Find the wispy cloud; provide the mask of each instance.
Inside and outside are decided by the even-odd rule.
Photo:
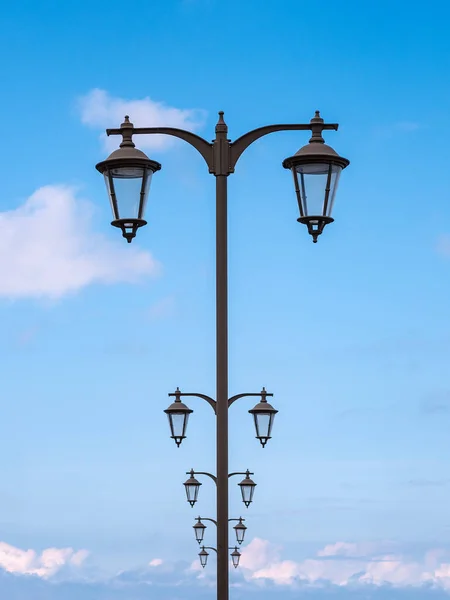
[[[118,147],[118,141],[114,137],[108,138],[104,132],[105,128],[118,128],[123,121],[125,115],[129,115],[131,120],[136,127],[149,127],[162,126],[186,129],[195,132],[203,126],[206,116],[206,111],[199,109],[189,109],[173,107],[163,102],[153,100],[149,97],[138,99],[127,99],[111,96],[107,91],[96,88],[79,98],[78,104],[82,122],[90,127],[101,131],[101,140],[106,150],[110,151]],[[143,149],[156,149],[160,150],[168,148],[174,140],[174,137],[159,135],[140,136],[139,147]]]
[[[82,199],[74,188],[62,185],[48,185],[37,190],[17,209],[0,213],[0,296],[12,299],[30,297],[56,299],[95,283],[135,282],[144,277],[157,275],[160,267],[152,255],[135,247],[131,248],[118,235],[110,240],[94,231],[92,225],[93,205]]]

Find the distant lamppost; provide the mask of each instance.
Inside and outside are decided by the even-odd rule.
[[[260,396],[260,401],[250,412],[254,418],[257,436],[263,448],[270,437],[276,411],[266,400],[268,392],[239,394],[230,398],[228,394],[228,285],[227,182],[243,152],[255,141],[269,133],[291,130],[310,130],[312,134],[309,142],[294,155],[284,160],[283,166],[292,172],[300,215],[297,220],[306,225],[315,243],[325,226],[334,220],[331,216],[340,175],[350,162],[324,143],[322,132],[326,130],[338,130],[338,124],[325,124],[318,111],[309,123],[271,125],[254,129],[232,142],[227,136],[228,130],[221,111],[215,130],[216,136],[212,143],[189,131],[167,127],[153,127],[135,128],[127,116],[119,129],[107,129],[107,135],[122,135],[121,147],[95,166],[104,176],[113,214],[112,225],[121,229],[123,235],[130,243],[139,228],[147,224],[144,216],[152,175],[162,167],[135,147],[132,135],[149,134],[166,134],[185,140],[203,156],[209,171],[216,178],[216,390],[215,399],[203,394],[174,392],[175,400],[167,410],[172,438],[178,447],[186,436],[186,428],[191,409],[181,402],[181,396],[196,396],[204,399],[211,405],[216,416],[216,473],[213,477],[217,487],[217,581],[217,600],[228,600],[228,517],[228,409],[235,400],[248,396]],[[244,503],[247,507],[251,503],[255,485],[248,475],[240,484]],[[190,479],[185,483],[188,500],[193,507],[197,499],[200,482]],[[232,555],[233,563],[237,567],[236,557]],[[207,561],[207,554],[199,559]]]

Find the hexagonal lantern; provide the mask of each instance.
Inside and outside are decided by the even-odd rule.
[[[236,539],[239,544],[242,544],[244,540],[245,534],[247,527],[244,525],[242,517],[240,517],[239,522],[233,527],[235,531],[236,535]]]
[[[340,156],[329,146],[325,144],[322,135],[323,121],[318,110],[311,122],[312,136],[308,144],[302,147],[295,155],[284,160],[283,165],[286,169],[290,169],[293,173],[295,189],[300,212],[298,221],[307,225],[308,231],[313,238],[313,242],[317,242],[317,238],[323,231],[326,224],[333,222],[331,215],[341,172],[350,164],[349,160]]]
[[[246,477],[238,484],[241,489],[242,499],[246,507],[248,508],[253,499],[254,491],[257,484],[250,478],[250,473],[247,469],[246,473]]]
[[[256,433],[256,437],[260,442],[263,448],[269,439],[270,440],[274,417],[278,412],[272,405],[267,402],[266,397],[267,393],[264,387],[261,393],[261,400],[254,408],[249,410],[248,412],[253,415],[254,419]]]
[[[121,229],[123,236],[130,243],[135,236],[138,228],[147,224],[144,218],[145,209],[153,173],[161,169],[160,163],[149,159],[146,154],[136,148],[132,140],[134,126],[127,115],[121,126],[123,139],[119,149],[115,150],[107,159],[97,164],[96,169],[104,175],[106,186],[112,209],[114,219],[110,224]]]
[[[196,540],[199,544],[203,541],[206,525],[202,522],[200,517],[198,517],[197,523],[195,523],[193,527],[194,529]]]
[[[209,554],[210,553],[206,552],[205,548],[203,545],[202,549],[199,554],[200,562],[202,567],[205,568],[206,566]]]
[[[186,436],[186,432],[189,416],[194,410],[188,408],[180,399],[180,391],[178,387],[174,395],[175,395],[175,400],[168,408],[163,411],[168,415],[171,437],[179,447],[182,441]]]
[[[234,568],[238,568],[241,555],[237,547],[235,547],[233,552],[231,553],[232,563],[234,567]]]
[[[194,472],[191,468],[189,479],[184,483],[187,499],[192,508],[194,506],[197,500],[198,496],[199,489],[202,484],[194,477]]]

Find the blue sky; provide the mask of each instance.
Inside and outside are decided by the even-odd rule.
[[[401,598],[403,587],[427,585],[420,597],[440,597],[440,589],[450,590],[449,360],[450,218],[448,175],[450,120],[448,6],[444,1],[421,2],[335,2],[168,0],[162,3],[109,1],[66,3],[18,0],[3,8],[1,19],[2,193],[0,211],[0,349],[3,368],[0,446],[0,588],[16,584],[28,594],[34,584],[57,600],[71,599],[65,581],[93,580],[92,600],[125,593],[117,582],[117,572],[127,572],[133,585],[152,579],[170,595],[182,572],[194,597],[201,588],[207,595],[214,566],[199,580],[192,526],[196,515],[214,516],[214,490],[205,480],[197,508],[189,508],[181,485],[188,469],[214,470],[214,421],[209,407],[193,400],[187,441],[178,450],[170,439],[163,411],[174,388],[214,394],[214,182],[200,158],[187,144],[147,138],[135,141],[164,167],[153,178],[147,213],[148,225],[129,246],[110,225],[111,216],[102,178],[93,168],[117,143],[103,137],[105,127],[118,127],[126,111],[136,125],[180,125],[212,140],[218,110],[224,110],[232,140],[254,127],[277,122],[306,122],[318,108],[327,122],[340,122],[339,132],[329,132],[325,140],[352,163],[340,180],[332,223],[315,245],[298,219],[292,179],[280,164],[309,139],[302,131],[273,134],[254,144],[240,160],[229,185],[230,394],[268,388],[278,411],[272,439],[263,451],[254,437],[249,400],[234,405],[230,415],[230,469],[255,471],[256,498],[249,511],[241,504],[237,487],[230,490],[231,512],[247,518],[249,542],[233,594],[264,588],[267,598],[296,593],[298,580],[325,583],[309,593],[327,596],[333,586],[376,585],[365,592],[381,596],[393,585]]]

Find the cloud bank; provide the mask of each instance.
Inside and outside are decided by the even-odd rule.
[[[361,593],[366,598],[436,600],[450,597],[450,550],[431,549],[418,561],[401,552],[391,543],[360,543],[338,542],[327,545],[316,552],[315,556],[299,561],[281,558],[281,548],[264,539],[254,538],[242,551],[241,568],[231,572],[230,585],[233,589],[233,597],[239,600],[257,595],[260,600],[298,597],[299,593],[310,598],[361,598]],[[142,568],[120,572],[109,578],[99,573],[96,578],[85,564],[89,552],[70,548],[49,548],[41,552],[17,548],[0,541],[0,597],[12,597],[21,600],[37,597],[55,600],[70,600],[81,597],[90,600],[116,599],[121,600],[182,599],[214,598],[214,568],[199,569],[197,563],[171,562],[158,558],[151,559]]]
[[[48,185],[37,190],[17,209],[0,213],[0,296],[12,299],[30,297],[56,299],[95,283],[109,284],[121,282],[135,282],[146,276],[154,276],[158,274],[160,266],[150,253],[128,246],[117,232],[111,232],[111,240],[93,230],[92,223],[93,205],[80,197],[75,188],[62,185]]]
[[[316,584],[322,582],[339,586],[345,586],[359,584],[368,584],[378,586],[390,585],[399,587],[433,585],[450,591],[450,551],[435,549],[426,553],[422,560],[414,560],[397,551],[393,544],[355,543],[339,542],[328,545],[318,551],[315,557],[299,562],[280,559],[281,549],[266,541],[255,537],[243,551],[241,561],[244,577],[248,581],[262,580],[282,586],[290,586],[296,584]]]

